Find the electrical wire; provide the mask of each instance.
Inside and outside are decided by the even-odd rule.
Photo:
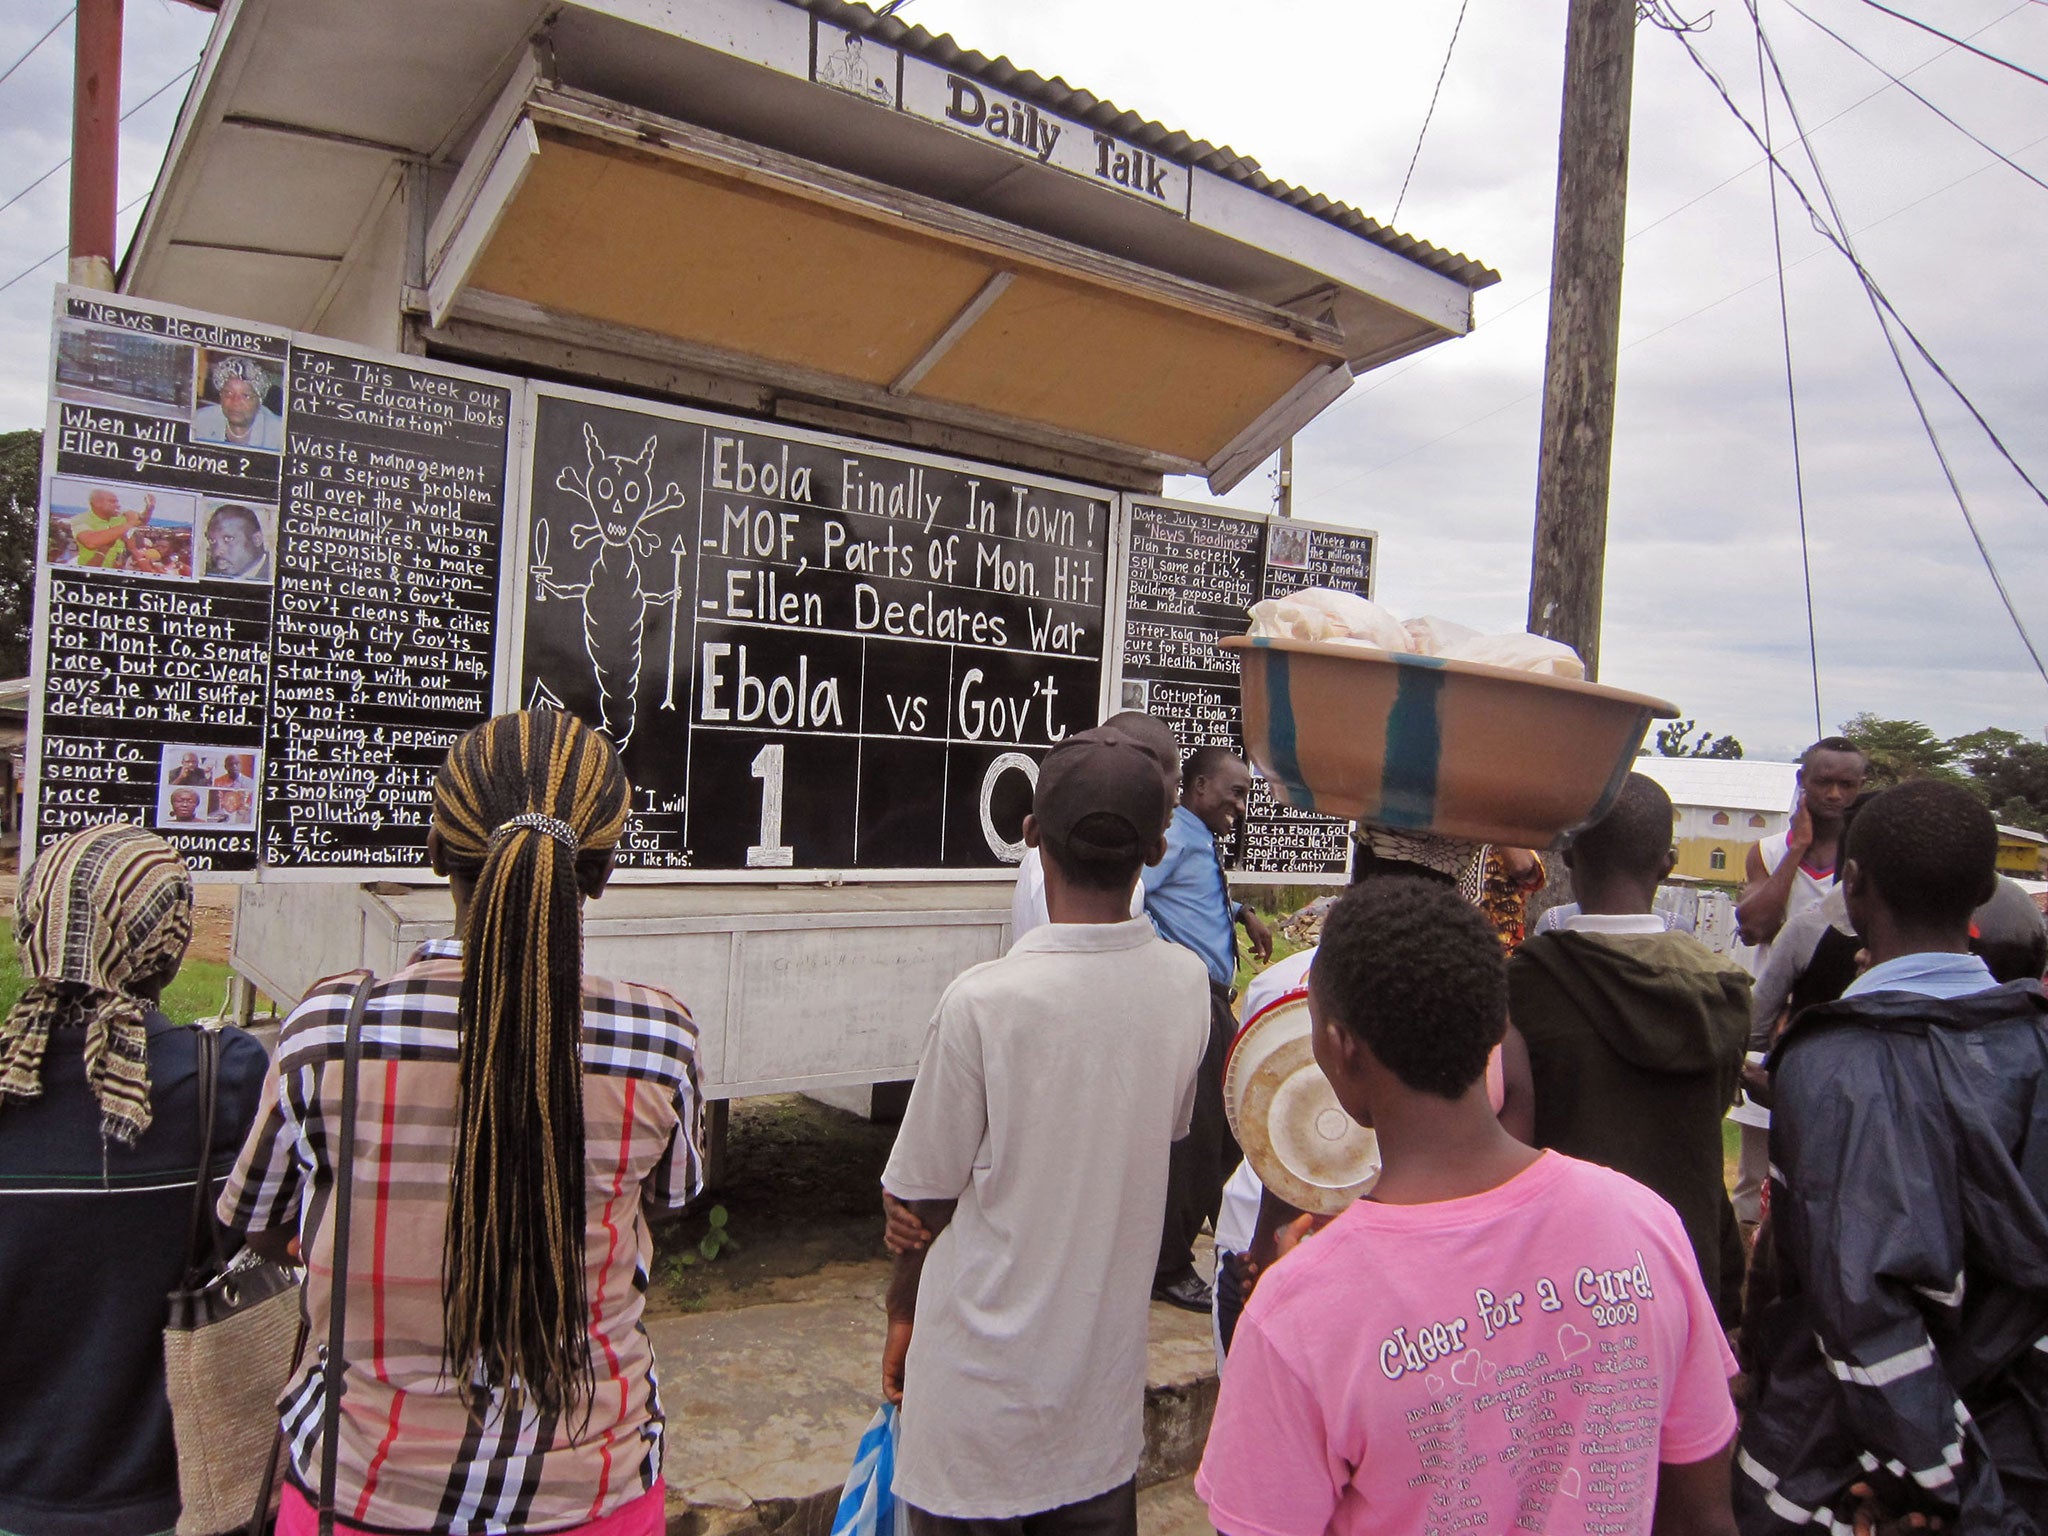
[[[4,213],[71,163],[71,157],[67,156],[51,167],[0,205],[0,215]],[[197,68],[196,62],[165,82],[121,115],[120,121],[125,122],[148,106]]]
[[[4,293],[56,258],[63,256],[69,247],[67,242],[5,282],[0,284],[0,293]],[[117,218],[129,212],[146,200],[150,193],[145,192],[117,210]]]
[[[2037,186],[2048,191],[2048,182],[1979,137],[1929,99],[1910,86],[1826,24],[1806,11],[1794,0],[1784,0],[1786,7],[1810,23],[1886,78],[1975,144]]]
[[[1469,0],[1461,0],[1459,11],[1440,71],[1392,213],[1387,221],[1390,226],[1397,220],[1425,138],[1434,114],[1462,26]]]
[[[1803,489],[1803,460],[1790,327],[1783,244],[1776,176],[1767,174],[1786,383],[1796,509],[1798,523],[1816,739],[1826,736],[1822,707],[1808,522]],[[1765,61],[1756,0],[1744,0],[1758,35],[1757,66],[1767,156],[1772,155],[1769,92],[1764,76]]]
[[[1726,87],[1681,33],[1677,38],[1701,73],[1705,75],[1737,120],[1765,152],[1777,172],[1806,209],[1816,231],[1848,259],[1872,306],[1882,333],[1969,532],[2004,607],[2044,682],[2048,682],[2048,669],[2023,622],[1977,524],[1887,319],[1896,322],[1922,357],[1964,405],[2000,453],[2046,507],[2048,496],[2028,475],[1959,386],[1943,370],[1885,296],[1855,252],[1840,211],[1809,142],[1802,146],[1835,224],[1824,218],[1787,167],[1778,159],[1729,94]],[[1803,133],[1797,111],[1766,35],[1759,24],[1756,31],[1793,125]]]
[[[0,72],[0,84],[2,84],[46,42],[54,35],[61,26],[75,14],[76,6],[74,5],[65,10],[38,39],[3,72]]]
[[[1883,4],[1878,0],[1863,0],[1864,4],[1887,15],[1916,27],[1984,59],[2044,85],[2048,85],[2048,78],[2007,59],[1954,37],[1927,23]]]

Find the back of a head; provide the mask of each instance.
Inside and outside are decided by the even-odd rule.
[[[456,1139],[443,1277],[446,1364],[466,1395],[518,1383],[541,1410],[555,1413],[588,1398],[592,1386],[584,1255],[584,1143],[580,1056],[582,1001],[579,860],[604,860],[623,833],[631,794],[610,744],[570,713],[538,710],[494,717],[466,734],[451,750],[435,786],[434,822],[448,867],[474,882],[464,943]]]
[[[1897,922],[1912,930],[1966,933],[1974,910],[1992,895],[1998,836],[1991,812],[1969,791],[1959,785],[1925,779],[1908,781],[1879,794],[1861,810],[1848,834],[1846,857]]]
[[[101,1111],[103,1136],[131,1145],[151,1121],[145,1024],[155,994],[175,973],[191,937],[194,893],[189,871],[178,851],[156,834],[129,823],[108,822],[73,831],[46,843],[20,882],[15,907],[17,940],[27,986],[0,1028],[0,1099],[37,1097],[43,1058],[52,1028],[82,1027],[90,1086]]]
[[[2048,927],[2044,927],[2043,914],[2027,891],[2012,880],[2000,875],[1992,897],[1974,911],[1971,923],[1971,949],[1985,960],[1996,981],[2040,980],[2048,966]]]
[[[1141,744],[1107,723],[1064,740],[1040,765],[1033,807],[1044,855],[1070,884],[1089,891],[1128,890],[1165,822],[1170,803],[1156,757]]]
[[[1372,1054],[1408,1088],[1452,1100],[1461,1097],[1484,1072],[1489,1054],[1502,1038],[1508,1013],[1505,956],[1490,921],[1449,887],[1418,878],[1390,877],[1352,885],[1328,910],[1310,980],[1318,1006],[1371,1048]]]
[[[1574,835],[1571,844],[1575,874],[1600,878],[1660,879],[1672,844],[1673,810],[1667,791],[1643,773],[1628,774],[1615,800],[1604,817]]]

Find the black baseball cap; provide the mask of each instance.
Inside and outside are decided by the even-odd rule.
[[[1042,834],[1067,851],[1086,859],[1119,860],[1145,848],[1159,835],[1170,812],[1170,801],[1156,755],[1121,732],[1099,726],[1062,740],[1040,763],[1032,810]],[[1093,816],[1087,836],[1076,838],[1076,827]]]

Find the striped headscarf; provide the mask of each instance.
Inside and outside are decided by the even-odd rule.
[[[136,825],[105,822],[49,842],[22,881],[16,903],[16,933],[28,987],[0,1027],[0,1101],[39,1097],[43,1059],[52,1028],[83,1026],[87,1080],[101,1111],[103,1136],[131,1145],[151,1120],[145,1021],[153,1003],[129,989],[160,977],[182,958],[192,932],[193,885],[185,863],[168,842]]]

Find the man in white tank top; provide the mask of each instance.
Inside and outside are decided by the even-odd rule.
[[[1797,795],[1788,829],[1749,847],[1746,859],[1744,895],[1736,910],[1739,938],[1756,947],[1744,957],[1754,974],[1761,971],[1772,941],[1790,918],[1820,903],[1835,886],[1844,814],[1864,786],[1869,761],[1853,741],[1840,736],[1823,738],[1802,753]],[[1742,1146],[1733,1201],[1738,1220],[1752,1228],[1759,1219],[1761,1190],[1768,1173],[1768,1111],[1744,1094],[1728,1117],[1742,1126]]]

